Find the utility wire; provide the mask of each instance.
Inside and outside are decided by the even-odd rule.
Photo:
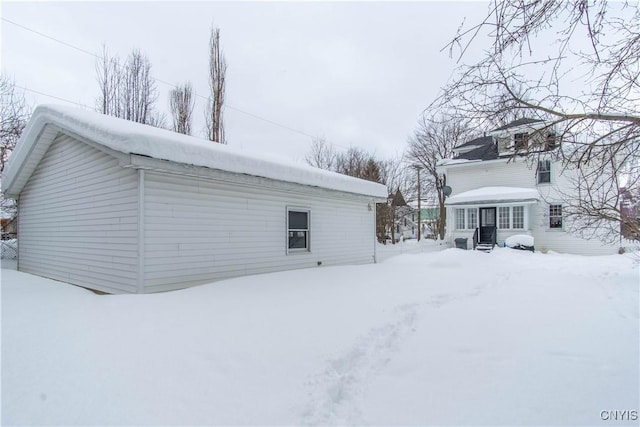
[[[52,98],[62,101],[77,105],[85,109],[89,108],[86,105],[73,101],[53,95],[49,94],[39,91],[31,89],[16,84],[12,85],[17,88],[25,91],[34,93]]]
[[[2,17],[2,20],[25,30],[63,45],[103,61],[104,58],[94,53],[74,45],[20,24],[6,18]],[[317,137],[300,130],[291,127],[260,116],[238,108],[226,103],[225,107],[238,112],[281,128],[294,132],[312,139]],[[52,95],[15,85],[24,90],[46,96],[63,101],[78,105],[84,107],[82,104]],[[158,82],[175,89],[176,85],[160,79],[153,77]],[[208,97],[201,95],[196,92],[196,96],[208,101]]]

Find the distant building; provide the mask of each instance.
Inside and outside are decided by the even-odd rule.
[[[561,165],[553,159],[553,151],[558,149],[555,132],[542,121],[534,119],[520,119],[495,130],[488,135],[474,139],[454,148],[455,158],[440,161],[439,170],[446,175],[447,183],[452,189],[452,193],[445,201],[447,211],[446,238],[453,244],[456,239],[466,240],[469,248],[491,249],[495,245],[502,246],[507,238],[514,235],[525,234],[534,237],[535,249],[580,254],[607,254],[617,252],[617,246],[603,243],[594,239],[590,240],[582,239],[567,232],[567,219],[564,211],[567,193],[571,193],[568,172],[562,170]],[[525,151],[538,152],[537,161],[528,160],[519,153]]]

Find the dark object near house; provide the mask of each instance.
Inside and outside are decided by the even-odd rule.
[[[521,244],[517,244],[513,246],[510,246],[511,249],[523,250],[527,250],[532,252],[536,251],[534,250],[534,246],[529,246]]]
[[[455,244],[456,248],[465,250],[468,248],[467,243],[468,239],[466,238],[456,238],[455,240]]]

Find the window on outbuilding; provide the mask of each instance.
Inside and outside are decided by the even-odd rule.
[[[550,183],[551,179],[551,164],[550,160],[542,160],[538,162],[538,183]]]
[[[309,234],[310,230],[310,211],[307,209],[303,209],[287,208],[287,215],[288,247],[288,252],[301,252],[310,250],[310,238]]]
[[[562,204],[553,204],[549,206],[549,228],[558,229],[562,229],[563,225],[562,210]]]

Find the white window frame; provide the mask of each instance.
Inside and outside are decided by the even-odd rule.
[[[539,160],[538,162],[537,177],[537,183],[540,184],[550,184],[551,182],[551,161],[549,160]],[[548,180],[546,181],[542,181],[541,177],[542,175],[543,174],[548,175]],[[548,164],[548,170],[546,167]]]
[[[476,208],[468,208],[466,209],[465,209],[467,221],[466,225],[466,229],[471,230],[473,230],[477,228],[478,222],[478,209]],[[472,225],[471,217],[470,213],[473,213],[474,221]]]
[[[509,206],[498,206],[497,209],[497,217],[498,215],[497,221],[498,229],[503,230],[510,229],[512,228],[511,207]],[[507,221],[506,227],[502,227],[502,220],[504,217],[501,213],[505,208],[506,210],[506,223]]]
[[[511,212],[511,228],[515,230],[521,230],[525,229],[526,217],[525,212],[525,206],[523,205],[515,205],[517,206],[512,206],[510,210]],[[520,208],[522,209],[522,213],[521,222],[522,226],[520,227],[516,227],[515,214],[515,208]]]
[[[513,146],[515,151],[522,150],[526,150],[528,149],[528,145],[529,135],[527,132],[518,132],[513,135],[514,146],[513,144]]]
[[[560,203],[555,203],[553,204],[549,204],[548,209],[548,229],[551,230],[556,230],[560,231],[564,229],[564,224],[563,205]],[[560,226],[558,227],[553,227],[552,224],[552,219],[555,218],[560,218]],[[558,215],[552,215],[552,208],[554,208],[555,207],[559,207],[559,210],[560,214]]]
[[[455,211],[456,230],[462,230],[466,229],[466,209],[462,208],[456,208]],[[460,217],[463,220],[461,221],[460,222]],[[461,217],[460,214],[460,213],[462,213]],[[462,225],[462,227],[459,226]]]
[[[291,206],[287,206],[286,211],[286,242],[287,254],[294,254],[307,253],[311,252],[311,209],[309,208]],[[289,224],[290,216],[290,212],[302,212],[307,214],[307,228],[300,228],[292,229]],[[292,232],[306,232],[305,241],[305,248],[294,248],[290,247],[290,243],[289,239]]]

